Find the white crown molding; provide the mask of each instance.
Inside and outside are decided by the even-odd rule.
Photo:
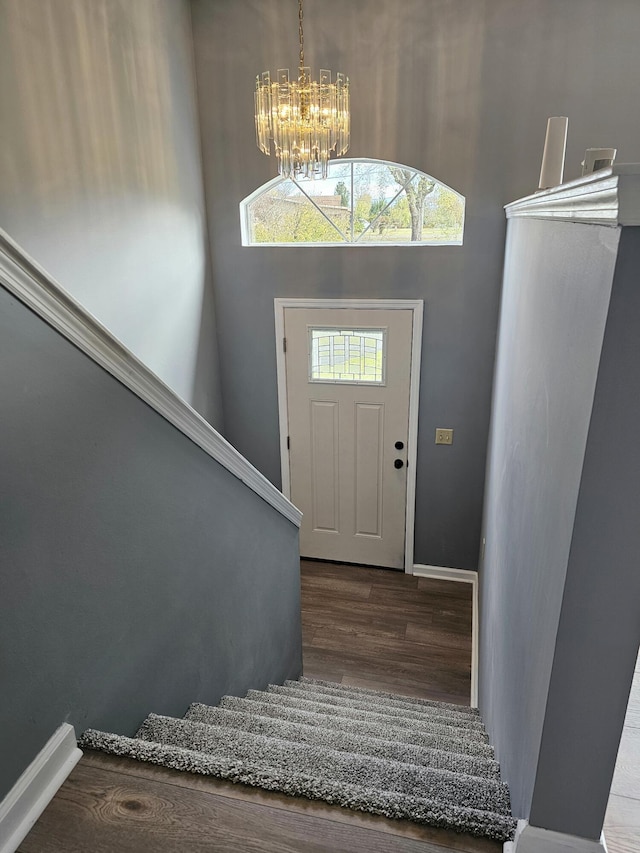
[[[66,722],[60,726],[26,769],[0,804],[0,853],[14,853],[65,780],[83,754],[77,746],[74,728]]]
[[[640,164],[620,164],[528,196],[506,205],[505,209],[507,218],[528,218],[547,219],[614,226],[640,226]]]
[[[419,564],[413,564],[413,576],[449,581],[471,583],[472,587],[472,642],[470,703],[471,707],[478,707],[479,697],[479,598],[478,575],[476,571]]]
[[[519,820],[514,841],[504,843],[503,853],[607,853],[607,849],[603,834],[598,841],[547,830],[531,825],[525,820]]]
[[[281,492],[256,469],[202,417],[165,384],[74,299],[35,261],[26,254],[5,232],[0,229],[0,284],[157,412],[286,518],[299,527],[303,515]]]

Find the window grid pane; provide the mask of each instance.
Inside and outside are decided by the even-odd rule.
[[[384,384],[385,347],[386,329],[345,329],[309,328],[309,380],[313,382],[339,382],[375,384]]]
[[[413,168],[386,161],[366,160],[342,160],[330,164],[328,178],[300,182],[290,179],[276,179],[241,203],[243,222],[243,245],[369,245],[461,245],[463,241],[465,199],[460,194],[428,175]]]

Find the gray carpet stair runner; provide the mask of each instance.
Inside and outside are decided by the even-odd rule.
[[[80,746],[194,773],[210,775],[291,795],[324,800],[344,807],[460,831],[504,841],[512,837],[516,825],[510,811],[509,792],[501,777],[481,719],[476,709],[303,678],[296,682],[269,686],[266,691],[251,690],[244,699],[226,695],[217,707],[194,703],[182,719],[150,714],[134,738],[87,729],[81,738]]]

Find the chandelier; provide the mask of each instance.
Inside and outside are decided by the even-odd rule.
[[[329,70],[321,69],[319,81],[312,80],[309,67],[304,66],[303,0],[298,0],[299,22],[299,64],[297,81],[289,79],[289,69],[278,69],[276,82],[272,82],[269,71],[256,77],[255,106],[256,138],[258,147],[264,153],[270,156],[270,140],[273,139],[280,174],[285,177],[303,177],[312,178],[319,174],[325,179],[328,175],[328,163],[332,151],[341,156],[348,150],[350,141],[349,79],[338,72],[334,83]]]

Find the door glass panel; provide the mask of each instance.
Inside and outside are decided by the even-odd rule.
[[[309,381],[313,382],[361,384],[385,384],[386,329],[323,328],[309,327]]]

